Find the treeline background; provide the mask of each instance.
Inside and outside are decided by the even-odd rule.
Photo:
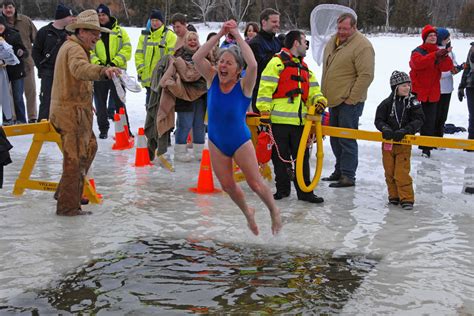
[[[64,0],[60,1],[48,0],[15,0],[18,11],[36,19],[53,20],[55,8],[58,3],[64,3],[78,12],[88,9],[97,7],[99,3],[106,3],[122,25],[137,26],[141,27],[145,24],[151,9],[160,9],[168,22],[172,14],[179,12],[186,14],[190,22],[224,21],[232,17],[242,22],[249,21],[258,21],[258,17],[261,10],[268,7],[276,9],[281,13],[281,25],[283,30],[295,28],[310,29],[310,14],[314,7],[320,4],[327,3],[339,4],[351,7],[358,14],[358,28],[368,33],[376,32],[417,33],[424,25],[429,24],[457,29],[460,33],[474,34],[474,0],[351,0],[329,1],[307,0],[101,0]]]

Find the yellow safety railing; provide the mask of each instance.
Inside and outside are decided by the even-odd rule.
[[[298,185],[303,192],[312,192],[319,182],[322,171],[323,160],[324,156],[323,149],[323,136],[321,119],[321,115],[315,115],[315,107],[311,106],[308,110],[305,124],[298,149],[295,171]],[[306,185],[303,175],[303,163],[308,139],[312,130],[315,131],[317,147],[316,154],[316,162],[317,162],[315,174],[310,184]]]
[[[451,148],[469,150],[474,150],[474,140],[435,137],[412,135],[407,135],[399,142],[383,140],[381,132],[360,130],[327,126],[322,126],[321,121],[321,115],[315,114],[315,107],[311,106],[308,110],[307,119],[301,139],[296,160],[296,177],[298,184],[302,191],[307,192],[311,192],[318,184],[321,176],[324,153],[323,152],[323,136],[327,136],[380,142],[384,142],[408,145],[418,145],[430,147]],[[306,148],[308,139],[312,133],[315,133],[317,146],[316,157],[316,171],[310,184],[306,185],[303,176],[303,166],[304,152]],[[247,117],[247,123],[252,133],[252,140],[255,142],[257,138],[257,128],[260,124],[260,117]]]
[[[34,180],[30,179],[31,175],[40,153],[44,142],[56,142],[62,152],[62,147],[60,135],[56,131],[52,125],[47,121],[42,121],[42,122],[31,124],[22,124],[3,127],[7,137],[26,135],[33,134],[33,140],[20,173],[15,183],[13,191],[13,195],[22,195],[26,189],[45,191],[56,191],[58,184],[59,183],[41,180]],[[91,203],[100,203],[101,200],[87,177],[84,186],[84,193]]]

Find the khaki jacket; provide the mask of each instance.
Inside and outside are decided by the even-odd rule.
[[[374,77],[375,52],[369,40],[357,30],[346,42],[336,47],[337,35],[334,35],[325,47],[323,61],[322,92],[328,100],[328,106],[333,107],[337,106],[344,102],[351,104],[355,104],[367,100],[367,91]]]
[[[60,109],[80,107],[92,111],[92,101],[93,85],[92,81],[105,80],[105,67],[97,65],[91,64],[89,58],[89,51],[84,47],[82,43],[76,36],[72,36],[71,39],[67,40],[61,47],[58,53],[55,66],[51,100],[51,114]],[[68,117],[63,118],[68,120]]]

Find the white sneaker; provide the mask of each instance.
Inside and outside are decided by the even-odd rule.
[[[141,91],[141,85],[137,82],[136,78],[127,74],[126,71],[122,71],[122,74],[120,75],[120,79],[123,84],[127,90],[137,93]]]

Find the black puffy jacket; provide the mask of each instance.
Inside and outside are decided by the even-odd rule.
[[[417,100],[415,96],[411,94],[407,97],[398,97],[394,98],[394,92],[393,92],[388,98],[381,102],[376,111],[375,120],[375,125],[378,130],[381,131],[386,127],[390,127],[394,131],[404,128],[407,130],[408,134],[414,134],[419,131],[424,122],[424,115],[422,110],[421,103]]]
[[[12,162],[10,158],[9,152],[13,147],[9,142],[2,127],[0,127],[0,188],[2,188],[3,182],[3,166],[7,165]]]

